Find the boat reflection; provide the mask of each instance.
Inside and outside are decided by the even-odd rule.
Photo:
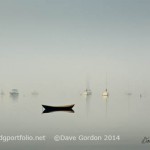
[[[61,112],[74,113],[75,113],[73,109],[69,109],[71,110],[45,110],[41,113],[48,113]]]
[[[87,116],[88,116],[90,112],[90,108],[91,96],[93,95],[84,95],[84,99],[86,100],[86,110]]]
[[[105,114],[107,118],[108,115],[108,102],[109,96],[106,95],[102,96],[102,97],[105,102]]]
[[[10,95],[10,98],[15,102],[19,101],[18,100],[19,95]]]
[[[110,96],[102,96],[103,100],[106,100],[107,101],[109,97]]]

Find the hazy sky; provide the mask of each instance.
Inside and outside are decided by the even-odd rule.
[[[142,87],[148,84],[150,74],[149,67],[150,43],[150,1],[148,0],[0,0],[0,84],[0,88],[9,87],[9,88],[34,85],[34,88],[45,84],[59,87],[60,83],[70,86],[80,86],[79,83],[85,84],[87,76],[89,76],[91,84],[97,88],[98,87],[105,83],[105,74],[108,73],[109,77],[109,81],[111,85],[115,86],[115,82],[125,87],[127,81]]]

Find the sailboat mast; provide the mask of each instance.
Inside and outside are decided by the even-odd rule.
[[[107,75],[107,71],[106,73],[106,76],[105,79],[106,77],[105,82],[106,90],[108,88]]]
[[[87,75],[86,84],[86,89],[90,90],[88,89],[90,89],[89,80],[89,75]]]

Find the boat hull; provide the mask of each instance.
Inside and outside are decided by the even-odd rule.
[[[107,96],[108,98],[109,94],[107,92],[106,94],[102,94],[102,96]]]
[[[90,92],[85,92],[81,95],[92,95],[92,93]]]

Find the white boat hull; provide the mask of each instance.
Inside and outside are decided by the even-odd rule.
[[[109,93],[106,91],[102,93],[102,96],[109,96]]]
[[[82,95],[92,95],[92,92],[83,92]]]

